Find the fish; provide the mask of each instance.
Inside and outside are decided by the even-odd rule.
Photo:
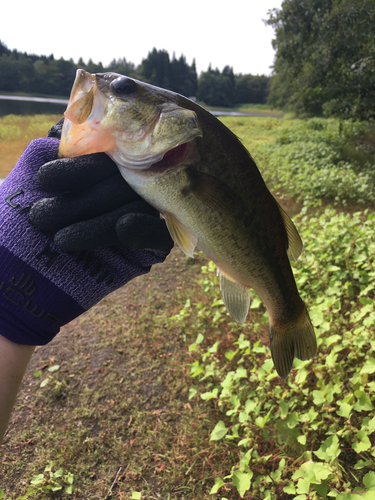
[[[228,312],[236,322],[243,323],[246,319],[250,305],[250,289],[254,290],[267,308],[269,319],[270,348],[276,370],[280,377],[287,378],[295,358],[306,360],[313,358],[317,350],[315,333],[305,304],[299,294],[289,260],[296,260],[302,252],[303,245],[295,225],[269,191],[251,155],[236,135],[208,111],[193,101],[178,94],[126,76],[111,72],[94,74],[78,69],[66,112],[60,141],[59,156],[72,157],[100,152],[105,152],[113,159],[127,183],[145,200],[160,212],[175,243],[191,258],[197,248],[216,264],[223,300]]]

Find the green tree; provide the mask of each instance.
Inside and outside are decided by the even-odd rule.
[[[112,60],[109,65],[106,69],[106,71],[109,71],[114,72],[128,76],[130,76],[135,71],[135,67],[134,63],[130,62],[127,61],[125,57],[121,58]]]
[[[198,92],[197,97],[206,104],[211,106],[230,107],[234,105],[235,101],[235,82],[232,68],[226,66],[222,73],[217,69],[213,70],[210,66],[207,72],[203,72],[200,76],[198,83]]]
[[[50,60],[46,61],[42,59],[39,59],[33,63],[34,69],[34,76],[32,82],[32,91],[37,92],[56,95],[60,94],[57,82],[58,79],[57,74],[57,70],[53,64],[49,64]]]
[[[235,97],[236,103],[247,103],[264,104],[266,103],[269,90],[269,86],[270,78],[264,75],[255,75],[247,74],[243,75],[241,74],[235,77],[236,86],[235,87]]]
[[[142,74],[145,79],[150,83],[157,86],[165,88],[170,89],[170,61],[168,52],[164,50],[159,51],[155,48],[148,54],[147,58],[142,60]]]
[[[182,55],[177,60],[174,53],[170,65],[170,79],[171,89],[187,97],[191,97],[196,95],[198,86],[196,68],[194,60],[191,66],[188,65],[185,57],[186,56]]]
[[[195,96],[197,91],[197,74],[194,60],[191,66],[187,64],[185,56],[181,55],[179,59],[176,58],[174,53],[171,61],[167,51],[163,50],[158,51],[155,47],[148,55],[147,58],[142,60],[142,64],[136,70],[136,74],[142,79],[154,85],[174,91],[184,95],[188,97]]]
[[[370,119],[375,117],[375,0],[284,0],[281,9],[274,9],[269,15],[267,23],[275,28],[275,37],[273,44],[276,51],[274,71],[269,98],[270,104],[280,107],[292,106],[301,114],[310,116],[323,114],[359,119]]]
[[[69,95],[75,78],[77,67],[72,60],[67,61],[61,58],[50,63],[54,67],[53,78],[56,85],[57,93],[60,95]]]
[[[17,61],[12,57],[8,55],[4,54],[0,58],[0,89],[6,91],[13,91],[22,90],[20,83],[21,76],[19,72]]]
[[[9,55],[11,52],[5,44],[0,40],[0,56],[4,55],[2,54]]]

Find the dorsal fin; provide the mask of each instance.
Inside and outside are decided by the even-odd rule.
[[[247,316],[250,305],[250,289],[236,282],[228,275],[218,268],[218,272],[220,287],[222,294],[223,300],[228,312],[232,317],[233,319],[239,323],[243,323]]]
[[[284,226],[286,230],[288,241],[287,255],[291,260],[296,261],[301,254],[303,249],[303,244],[298,232],[293,222],[280,205],[277,203],[279,210],[283,220]]]

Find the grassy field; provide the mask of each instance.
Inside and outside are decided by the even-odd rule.
[[[29,142],[34,138],[46,136],[50,127],[63,117],[59,115],[42,115],[28,116],[8,115],[0,118],[0,178],[4,178],[8,174],[15,164]]]
[[[224,311],[213,266],[201,253],[193,261],[175,248],[165,262],[102,301],[86,314],[67,325],[50,345],[38,348],[33,356],[1,451],[0,488],[4,489],[3,499],[124,499],[247,500],[330,500],[370,500],[375,494],[375,412],[373,395],[375,388],[375,246],[371,175],[374,135],[364,124],[344,124],[344,133],[336,121],[301,122],[272,118],[224,118],[225,122],[242,140],[255,157],[268,184],[288,212],[293,215],[306,249],[293,269],[300,292],[307,304],[318,336],[318,356],[309,362],[296,361],[287,381],[277,378],[270,356],[266,310],[254,294],[250,316],[245,325],[236,325]],[[338,182],[341,172],[349,176],[350,182]],[[324,192],[324,176],[333,180]]]

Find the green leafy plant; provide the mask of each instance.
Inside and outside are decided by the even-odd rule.
[[[19,496],[14,500],[24,500],[39,492],[51,492],[64,491],[68,494],[72,494],[74,489],[73,483],[74,481],[74,475],[61,468],[54,471],[55,462],[51,461],[48,466],[46,466],[43,472],[34,476],[31,480],[25,495]],[[0,498],[6,500],[4,496],[4,490],[0,489]]]
[[[374,129],[365,122],[352,122],[346,121],[339,124],[338,120],[313,118],[309,120],[294,120],[279,130],[276,136],[276,141],[262,144],[256,148],[256,154],[260,156],[260,163],[264,177],[275,187],[280,187],[287,193],[305,200],[325,199],[338,204],[346,205],[352,203],[366,204],[375,202],[375,158],[373,153]]]
[[[197,331],[196,341],[189,347],[193,358],[190,369],[195,382],[190,391],[191,398],[199,397],[220,408],[222,417],[213,427],[210,440],[237,447],[238,461],[224,477],[217,477],[210,493],[215,494],[227,486],[235,487],[242,499],[249,490],[263,499],[283,498],[290,494],[297,500],[334,497],[349,500],[371,491],[375,464],[375,411],[371,395],[375,387],[375,269],[374,214],[363,212],[346,215],[328,207],[321,210],[318,203],[314,208],[306,205],[296,221],[306,245],[304,254],[293,270],[303,299],[307,302],[318,338],[318,354],[314,360],[304,361],[295,360],[294,369],[286,382],[277,377],[268,347],[263,341],[255,338],[254,332],[264,338],[267,320],[263,306],[257,297],[252,302],[254,317],[244,333],[233,322],[223,322],[226,315],[217,286],[213,262],[203,269],[202,285],[209,297],[207,305],[190,301],[175,318],[182,323],[186,322]],[[209,322],[213,319],[218,329],[224,324],[219,339],[212,344]]]

